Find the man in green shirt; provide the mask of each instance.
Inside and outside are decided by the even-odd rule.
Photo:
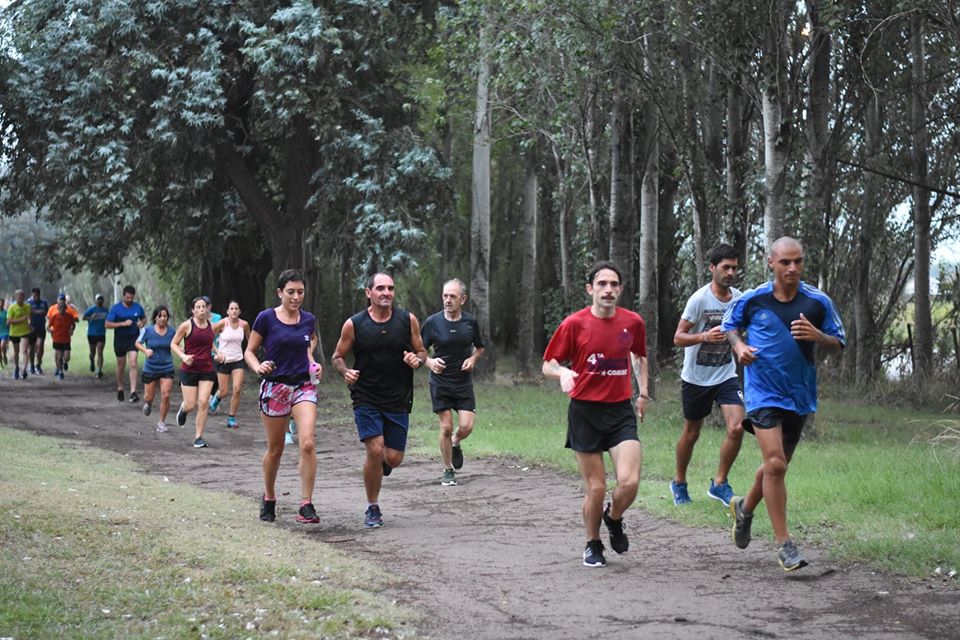
[[[29,340],[31,329],[29,322],[31,314],[31,306],[25,303],[25,293],[19,289],[15,293],[15,302],[10,305],[7,316],[7,323],[9,327],[10,340],[13,344],[13,351],[15,367],[14,379],[21,378],[20,366],[20,355],[23,354],[24,368],[22,375],[23,379],[27,379],[27,371]]]

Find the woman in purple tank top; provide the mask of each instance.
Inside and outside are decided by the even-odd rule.
[[[203,435],[208,413],[209,401],[216,377],[213,360],[222,361],[223,357],[214,344],[214,338],[219,329],[214,327],[209,321],[209,309],[204,297],[196,297],[192,304],[192,317],[180,324],[172,340],[171,349],[181,361],[180,381],[183,400],[176,417],[178,425],[184,427],[189,412],[196,408],[194,448],[208,447]]]
[[[274,522],[276,503],[275,483],[285,443],[288,420],[292,415],[299,437],[301,499],[297,520],[302,523],[319,523],[319,518],[312,502],[317,466],[315,437],[317,392],[315,384],[322,373],[322,366],[314,360],[313,352],[316,344],[315,317],[300,308],[303,301],[305,286],[303,275],[294,270],[285,270],[278,278],[277,293],[280,305],[260,312],[253,324],[244,357],[248,366],[261,376],[259,400],[262,420],[266,434],[267,448],[263,458],[264,492],[259,516],[261,520]]]

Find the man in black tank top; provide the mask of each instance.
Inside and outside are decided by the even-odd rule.
[[[344,378],[350,389],[359,438],[365,445],[366,453],[363,474],[368,505],[365,513],[364,528],[376,528],[384,526],[378,500],[383,477],[402,463],[406,442],[409,415],[413,400],[413,371],[421,367],[426,359],[417,318],[411,313],[393,306],[395,287],[393,279],[385,273],[376,273],[368,279],[364,292],[371,305],[346,320],[331,363]],[[352,351],[354,358],[353,368],[348,367],[344,359]]]

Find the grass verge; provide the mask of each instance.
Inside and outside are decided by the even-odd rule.
[[[249,500],[171,483],[137,472],[133,464],[105,451],[63,445],[57,440],[0,428],[0,569],[0,637],[29,638],[255,638],[259,637],[312,638],[402,637],[414,633],[415,614],[374,594],[390,580],[305,535],[249,519]]]
[[[788,474],[790,528],[798,541],[821,544],[838,561],[864,561],[879,568],[907,575],[929,575],[937,566],[960,569],[960,550],[957,534],[960,529],[960,460],[942,447],[931,446],[929,441],[942,431],[941,415],[889,409],[829,397],[822,401],[816,418],[819,440],[801,442]],[[467,456],[509,456],[577,475],[574,454],[564,448],[567,399],[553,384],[521,386],[480,382],[476,387],[478,406],[475,433],[463,444]],[[721,504],[707,497],[706,491],[715,469],[724,431],[704,425],[687,475],[694,503],[683,508],[674,507],[667,485],[674,475],[674,452],[681,425],[678,381],[668,379],[660,384],[658,400],[649,407],[649,414],[639,430],[644,452],[641,486],[636,505],[658,516],[690,525],[727,530],[732,521]],[[438,458],[436,417],[430,412],[429,392],[424,384],[417,392],[410,436],[416,452]],[[761,460],[754,438],[747,434],[729,479],[736,492],[745,493]],[[754,523],[754,536],[773,541],[769,521],[762,509]]]

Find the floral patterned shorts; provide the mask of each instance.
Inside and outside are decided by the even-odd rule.
[[[290,415],[293,405],[303,402],[317,402],[317,396],[316,387],[308,380],[298,385],[290,385],[279,382],[270,382],[265,380],[261,382],[259,398],[260,411],[265,415],[271,417],[284,417]]]

